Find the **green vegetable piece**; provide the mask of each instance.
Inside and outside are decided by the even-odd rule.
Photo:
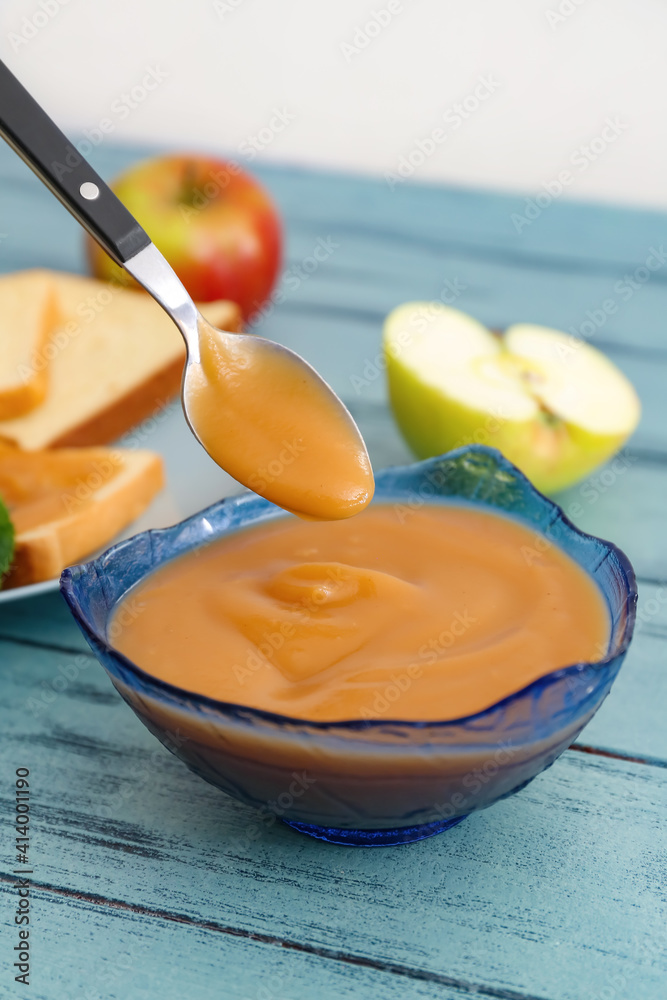
[[[15,535],[14,528],[8,510],[0,498],[0,588],[2,585],[2,579],[8,570],[13,556]]]

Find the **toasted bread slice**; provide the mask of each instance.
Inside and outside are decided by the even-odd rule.
[[[22,416],[41,404],[47,394],[48,378],[48,357],[45,349],[60,318],[55,283],[49,272],[34,270],[0,276],[0,421]]]
[[[52,335],[49,368],[49,390],[42,404],[24,416],[0,422],[0,434],[26,450],[104,444],[116,439],[137,423],[158,411],[178,393],[185,359],[184,342],[177,328],[167,314],[144,292],[128,290],[89,278],[48,271],[55,281],[59,304],[65,320]],[[202,305],[202,312],[211,323],[226,330],[239,331],[241,326],[240,310],[233,302],[219,301]]]
[[[104,545],[141,514],[165,482],[160,456],[148,451],[103,448],[61,449],[38,452],[26,452],[0,442],[0,494],[9,510],[16,531],[14,557],[3,587],[13,587],[56,578],[65,566],[93,552]]]

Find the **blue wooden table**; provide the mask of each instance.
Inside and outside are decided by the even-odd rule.
[[[635,641],[613,692],[575,746],[525,790],[442,835],[413,845],[376,850],[327,846],[277,825],[260,828],[252,811],[200,781],[158,745],[124,704],[86,648],[58,594],[0,607],[1,750],[3,939],[0,997],[29,995],[35,1000],[319,1000],[489,997],[516,1000],[663,1000],[667,993],[666,853],[667,777],[667,218],[656,213],[555,202],[527,226],[517,227],[511,215],[524,213],[524,199],[462,190],[387,185],[379,181],[269,168],[258,171],[277,199],[286,220],[290,285],[285,301],[261,322],[260,330],[304,354],[349,402],[367,435],[376,466],[403,460],[406,454],[388,414],[379,355],[382,318],[397,303],[414,298],[444,298],[498,328],[520,320],[581,329],[630,376],[643,398],[644,420],[621,461],[561,498],[580,505],[579,525],[618,543],[632,559],[640,581],[640,611]],[[8,150],[0,149],[0,270],[44,265],[82,271],[81,238],[76,225]],[[13,983],[14,909],[13,795],[16,767],[30,768],[32,799],[32,962],[30,990]],[[138,152],[100,148],[94,163],[105,177],[135,158]],[[322,239],[330,254],[312,273],[301,266]],[[644,261],[656,252],[665,259],[649,276]],[[599,310],[608,298],[619,307],[610,316]]]

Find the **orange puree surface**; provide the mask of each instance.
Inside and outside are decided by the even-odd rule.
[[[129,593],[133,613],[119,616],[115,646],[147,672],[177,686],[218,699],[307,720],[378,718],[412,720],[454,719],[479,711],[559,667],[600,658],[607,650],[610,625],[603,598],[591,578],[558,547],[535,547],[535,534],[509,518],[460,506],[428,505],[400,519],[394,506],[375,504],[352,521],[306,522],[283,517],[234,534],[170,563]]]
[[[82,501],[90,497],[96,487],[111,480],[123,467],[120,456],[105,449],[60,449],[52,451],[26,452],[0,442],[0,496],[9,509],[16,533],[23,533],[39,525],[65,517],[80,506]]]
[[[373,473],[363,441],[341,406],[302,365],[267,347],[267,341],[228,337],[219,338],[213,328],[202,326],[200,332],[201,361],[188,366],[185,387],[185,400],[188,417],[203,445],[216,462],[237,480],[274,503],[300,516],[318,519],[340,519],[356,514],[368,504],[374,493]]]

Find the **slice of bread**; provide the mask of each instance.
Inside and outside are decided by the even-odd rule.
[[[36,270],[0,276],[0,421],[22,416],[42,403],[47,393],[48,381],[48,359],[43,352],[53,331],[60,319],[55,282],[48,272]]]
[[[52,579],[58,576],[64,567],[99,549],[141,514],[164,484],[162,461],[159,456],[149,451],[105,448],[63,449],[41,452],[24,452],[6,443],[0,443],[0,494],[9,510],[16,532],[14,557],[2,588],[14,587]]]
[[[45,272],[53,277],[61,312],[65,319],[53,333],[49,345],[49,390],[42,404],[23,416],[0,422],[0,434],[26,450],[105,444],[118,438],[133,426],[162,409],[179,391],[185,357],[184,341],[172,320],[146,292],[128,290],[89,278],[57,272]],[[213,325],[236,332],[241,328],[240,309],[232,302],[220,301],[203,304],[202,312]]]

